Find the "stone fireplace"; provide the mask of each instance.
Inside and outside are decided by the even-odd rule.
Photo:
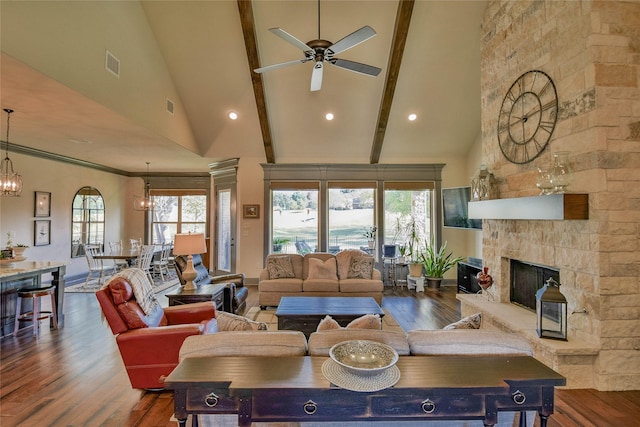
[[[549,267],[541,266],[513,259],[510,262],[510,302],[525,308],[535,311],[536,307],[536,292],[549,278],[553,278],[557,282],[559,282],[559,271]]]
[[[517,217],[492,217],[483,221],[481,258],[494,278],[495,301],[475,295],[459,295],[462,315],[483,312],[483,327],[515,332],[527,338],[533,346],[535,357],[567,377],[567,387],[606,390],[640,390],[640,205],[640,31],[640,2],[608,1],[489,1],[483,20],[481,31],[482,44],[481,51],[482,162],[494,173],[499,186],[500,199],[516,199],[527,211],[546,196],[537,196],[537,168],[549,168],[555,151],[568,151],[573,180],[567,192],[588,194],[588,219],[569,219]],[[549,143],[540,156],[527,163],[515,164],[507,160],[498,146],[496,132],[500,107],[507,90],[520,75],[529,70],[543,70],[554,80],[559,98],[558,119]],[[568,300],[568,342],[542,339],[537,336],[535,312],[511,303],[511,259],[557,270],[562,292]]]

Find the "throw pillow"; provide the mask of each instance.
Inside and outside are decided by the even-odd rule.
[[[347,278],[357,278],[370,279],[372,278],[374,259],[370,256],[362,256],[358,257],[354,257],[351,262],[347,276]]]
[[[346,329],[382,329],[381,317],[377,314],[367,314],[351,321],[346,327]]]
[[[444,330],[459,329],[479,329],[481,325],[481,313],[477,313],[466,317],[456,322],[452,323],[448,325],[443,328]]]
[[[269,273],[269,279],[288,278],[294,278],[295,276],[291,260],[289,256],[279,256],[275,257],[270,257],[267,261],[267,269]]]
[[[317,328],[317,332],[322,331],[337,329],[341,329],[341,327],[338,322],[331,317],[332,316],[327,315],[319,324]]]
[[[330,258],[323,262],[321,259],[315,258],[309,258],[309,268],[308,275],[307,279],[321,279],[338,280],[337,275],[337,269],[336,262],[335,258]]]
[[[267,330],[267,324],[262,322],[257,322],[235,314],[221,311],[216,311],[216,316],[215,316],[218,326],[218,331],[240,331],[263,330]]]

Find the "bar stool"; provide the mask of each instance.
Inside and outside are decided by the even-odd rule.
[[[54,329],[58,329],[55,296],[56,285],[49,285],[49,286],[34,288],[21,288],[17,289],[16,313],[13,335],[15,336],[19,329],[19,321],[33,321],[33,336],[35,337],[39,332],[39,326],[40,320],[51,318]],[[51,295],[51,311],[40,311],[40,298],[47,295]],[[33,308],[31,312],[21,313],[22,303],[21,299],[29,298],[33,300]]]

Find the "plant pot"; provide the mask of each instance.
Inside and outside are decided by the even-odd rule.
[[[410,263],[409,266],[409,275],[413,277],[421,277],[422,275],[422,270],[423,266],[422,263]]]
[[[374,249],[375,247],[375,241],[369,241],[367,242],[368,244],[368,248],[370,249]]]
[[[18,258],[23,257],[24,253],[28,248],[26,247],[12,247],[13,251],[14,257]]]
[[[406,263],[406,259],[405,256],[398,256],[397,259],[397,263],[400,264],[404,264]]]
[[[432,289],[439,289],[441,285],[441,283],[443,279],[442,277],[436,278],[438,277],[426,277],[427,286]]]

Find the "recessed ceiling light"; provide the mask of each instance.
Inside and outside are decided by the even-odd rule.
[[[334,116],[332,113],[327,113],[325,116],[326,120],[330,120],[329,121],[333,120]]]
[[[411,113],[410,115],[409,113],[408,120],[411,121],[415,121],[417,119],[417,115],[415,113]]]
[[[232,120],[236,120],[238,118],[238,114],[237,113],[232,111],[233,112],[229,112],[228,117]]]
[[[93,142],[89,140],[85,139],[77,140],[79,139],[70,139],[70,142],[72,142],[76,144],[92,144]]]

